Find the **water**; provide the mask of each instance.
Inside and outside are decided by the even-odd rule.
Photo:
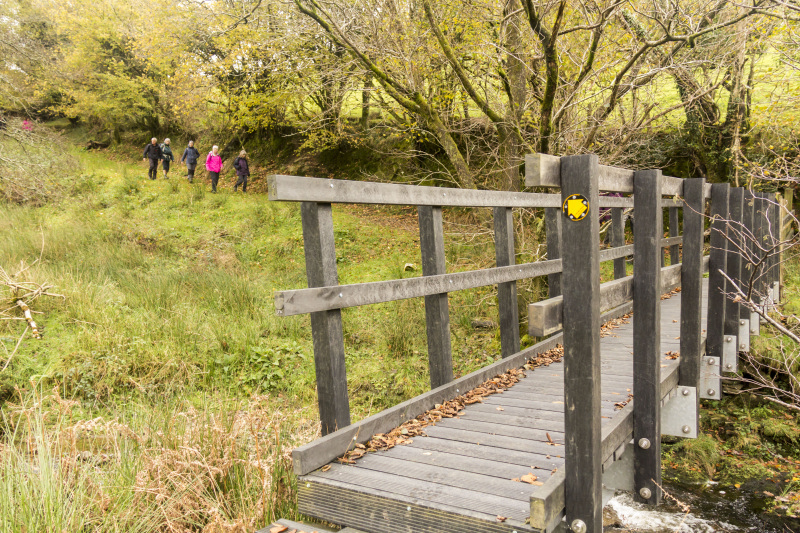
[[[769,497],[749,486],[747,491],[731,488],[722,488],[717,485],[688,485],[667,484],[665,490],[691,509],[687,515],[678,505],[665,498],[665,503],[655,508],[636,503],[630,494],[619,494],[609,502],[605,512],[606,522],[616,522],[615,527],[607,528],[608,532],[699,533],[733,532],[750,533],[800,533],[800,520],[766,515],[763,511]]]

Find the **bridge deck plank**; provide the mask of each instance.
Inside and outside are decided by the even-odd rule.
[[[444,520],[452,531],[470,531],[478,520],[485,531],[534,531],[524,524],[530,513],[529,498],[535,487],[511,480],[532,471],[543,482],[564,465],[564,447],[550,445],[547,433],[555,444],[564,443],[563,364],[559,363],[526,371],[526,377],[508,391],[486,397],[483,402],[466,406],[461,417],[445,419],[425,429],[427,436],[415,436],[412,443],[365,456],[353,465],[334,464],[325,472],[318,470],[302,478],[299,501],[300,511],[311,516],[336,512],[335,516],[318,516],[356,527],[368,525],[374,531],[397,531],[391,519],[380,519],[380,512],[369,513],[369,520],[356,516],[366,511],[355,503],[361,500],[380,503],[386,510],[385,516],[391,517],[395,506],[409,502],[417,515],[419,531],[435,531],[435,520]],[[626,400],[632,388],[632,319],[601,338],[602,360],[602,425],[612,427],[625,414],[613,405]],[[666,352],[679,352],[680,318],[680,293],[662,301],[661,380],[673,379],[679,363]],[[343,499],[340,504],[325,504],[320,500],[324,495]],[[498,522],[498,514],[508,518],[508,522]]]

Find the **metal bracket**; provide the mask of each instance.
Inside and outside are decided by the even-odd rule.
[[[738,352],[748,352],[750,349],[750,321],[746,319],[740,319],[739,324],[739,333],[737,341],[738,343]]]
[[[661,410],[661,431],[662,435],[690,438],[697,438],[698,434],[697,389],[694,387],[679,386],[677,393]]]
[[[703,399],[721,399],[720,359],[714,357],[703,356],[700,376],[699,396]]]
[[[760,336],[760,314],[751,311],[750,315],[749,326],[749,332],[750,336]]]
[[[722,356],[722,370],[725,372],[736,372],[738,369],[738,360],[737,337],[732,335],[725,335],[724,338]]]
[[[773,300],[776,305],[780,302],[781,288],[780,283],[781,282],[777,281],[773,283]]]
[[[632,450],[632,444],[629,442],[620,446],[606,463],[603,468],[602,483],[603,488],[602,495],[603,506],[605,506],[618,490],[622,491],[633,492],[635,488],[634,479],[634,454]]]

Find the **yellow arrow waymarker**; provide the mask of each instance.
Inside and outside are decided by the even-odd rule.
[[[587,215],[589,211],[589,202],[583,195],[577,194],[572,194],[564,202],[562,206],[562,211],[571,221],[578,221],[584,219]]]

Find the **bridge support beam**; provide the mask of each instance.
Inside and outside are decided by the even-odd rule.
[[[562,275],[564,342],[565,437],[565,492],[567,525],[576,530],[592,533],[602,533],[602,462],[600,374],[600,306],[599,219],[597,209],[599,202],[599,163],[596,155],[578,155],[560,158],[562,202],[575,195],[580,195],[588,201],[588,214],[582,219],[570,219],[562,210],[562,249],[563,271]]]
[[[662,175],[660,170],[636,171],[634,178],[634,209],[637,214],[634,229],[634,271],[633,334],[634,455],[634,472],[635,496],[638,501],[655,505],[661,501],[661,397],[660,391],[661,349],[660,343],[661,311],[661,237],[663,233],[663,211],[661,205]]]
[[[702,285],[704,269],[703,260],[705,197],[705,178],[685,179],[683,195],[685,204],[683,211],[683,256],[681,266],[681,308],[680,361],[679,384],[686,387],[697,387],[700,377],[702,350]],[[694,426],[698,426],[700,420],[695,420]]]
[[[624,213],[624,208],[611,208],[611,243],[614,248],[625,246],[625,221],[626,217]],[[627,276],[626,261],[625,257],[614,259],[613,265],[614,271],[614,279],[619,279]]]

